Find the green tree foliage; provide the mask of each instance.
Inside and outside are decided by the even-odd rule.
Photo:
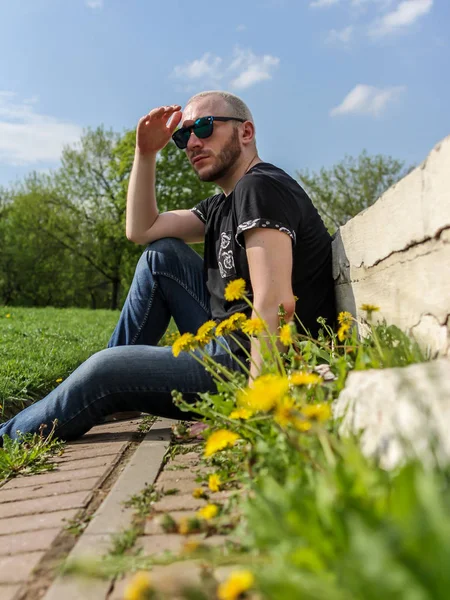
[[[328,229],[332,232],[363,210],[373,204],[381,195],[385,191],[403,177],[409,171],[404,169],[404,163],[389,156],[378,155],[370,156],[364,150],[357,158],[347,156],[335,165],[328,169],[323,168],[318,172],[310,172],[306,169],[297,172],[297,176],[319,211]]]
[[[64,148],[60,169],[50,176],[34,174],[10,191],[0,190],[0,302],[19,305],[81,306],[118,308],[125,298],[137,260],[143,249],[125,238],[126,194],[135,151],[135,131],[129,131],[121,135],[100,127],[85,132],[78,145]],[[160,212],[181,208],[190,208],[202,199],[215,192],[215,186],[199,181],[185,155],[171,143],[158,155],[157,176],[157,197]]]

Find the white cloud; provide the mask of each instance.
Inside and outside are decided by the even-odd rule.
[[[379,37],[403,31],[417,21],[421,17],[427,14],[431,9],[433,5],[433,0],[404,0],[392,11],[386,14],[375,22],[371,28],[370,33],[372,36]]]
[[[176,66],[171,75],[179,80],[184,82],[186,91],[192,91],[191,84],[193,80],[198,84],[213,85],[223,80],[231,87],[237,89],[247,88],[261,81],[271,79],[273,70],[279,65],[279,58],[269,55],[256,56],[250,49],[243,49],[236,47],[232,57],[227,62],[220,57],[206,52],[202,57],[182,66]]]
[[[314,0],[310,2],[310,7],[313,8],[326,8],[333,5],[338,3],[341,0]]]
[[[339,43],[346,44],[350,42],[353,32],[353,26],[349,26],[341,30],[332,29],[328,34],[326,39],[327,43]]]
[[[406,89],[404,86],[399,86],[383,88],[362,84],[358,84],[344,99],[342,103],[330,111],[330,116],[336,116],[346,114],[361,114],[375,116],[380,116],[387,107],[389,103],[397,99],[402,92]]]
[[[0,163],[15,165],[22,165],[43,162],[58,162],[64,145],[74,143],[79,140],[82,133],[82,128],[72,123],[62,121],[50,116],[40,114],[35,111],[33,106],[37,101],[36,97],[18,103],[14,92],[0,92]]]
[[[92,9],[96,9],[104,7],[103,6],[103,0],[85,0],[85,5],[90,8]]]

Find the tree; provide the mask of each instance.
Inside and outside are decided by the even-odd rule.
[[[365,150],[356,158],[347,156],[340,162],[328,169],[323,168],[318,172],[311,173],[307,170],[298,171],[297,176],[319,211],[328,229],[332,232],[363,210],[371,205],[390,187],[402,178],[409,170],[404,170],[404,163],[389,156],[378,155],[369,156]]]

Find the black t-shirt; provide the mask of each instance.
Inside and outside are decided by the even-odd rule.
[[[315,337],[320,327],[316,320],[320,316],[325,318],[332,327],[335,320],[335,303],[331,261],[331,237],[326,229],[320,216],[306,193],[296,181],[281,169],[271,164],[262,162],[251,168],[237,183],[232,193],[215,195],[204,200],[191,209],[205,224],[204,266],[207,285],[211,298],[212,319],[220,321],[239,311],[249,315],[251,311],[245,302],[240,300],[231,302],[225,301],[224,290],[229,282],[240,277],[246,281],[249,299],[253,300],[245,242],[244,231],[254,228],[270,228],[280,230],[291,238],[293,254],[292,287],[294,295],[298,297],[296,304],[296,313],[306,329]],[[249,347],[249,340],[243,333],[239,340]]]

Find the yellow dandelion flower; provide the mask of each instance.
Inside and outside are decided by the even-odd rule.
[[[204,323],[204,324],[200,326],[195,337],[196,341],[202,346],[206,345],[213,339],[214,335],[214,330],[216,326],[215,321],[209,320]]]
[[[61,383],[63,380],[63,378],[59,378],[55,380],[57,384],[58,383]]]
[[[274,413],[274,419],[281,427],[285,427],[292,421],[293,415],[293,411],[295,404],[293,398],[289,396],[285,396],[281,401],[277,403]]]
[[[342,325],[351,325],[352,321],[353,321],[353,317],[351,313],[347,311],[341,311],[338,316],[337,319],[339,324]]]
[[[5,318],[10,318],[11,316],[9,313],[5,315]]]
[[[361,305],[360,310],[365,311],[369,313],[376,312],[380,310],[380,307],[378,306],[366,303]]]
[[[319,375],[305,372],[298,371],[291,373],[290,378],[290,383],[297,386],[305,385],[317,385],[322,383],[322,379]]]
[[[172,347],[173,356],[178,357],[181,351],[189,351],[197,347],[197,342],[194,335],[188,332],[180,336],[174,343]]]
[[[191,527],[190,526],[190,522],[189,518],[185,517],[184,517],[179,520],[179,521],[177,525],[177,529],[179,534],[182,535],[188,535],[190,532]]]
[[[325,403],[319,403],[317,404],[313,404],[302,407],[301,411],[304,416],[311,421],[323,422],[327,420],[331,417],[331,409],[329,404]]]
[[[348,323],[343,323],[339,328],[337,335],[339,341],[342,342],[348,337],[351,330],[351,325]]]
[[[199,517],[208,521],[216,517],[219,511],[219,507],[217,505],[213,504],[209,504],[204,507],[198,510],[197,514]]]
[[[215,474],[211,474],[209,477],[208,482],[208,486],[210,490],[214,493],[219,491],[222,484],[222,482],[219,475]]]
[[[188,540],[183,544],[182,551],[184,553],[192,553],[194,552],[201,547],[201,544],[197,541],[192,540]]]
[[[240,278],[229,282],[225,290],[224,295],[226,300],[231,302],[232,301],[241,299],[245,296],[246,292],[246,283],[244,279]]]
[[[287,377],[274,374],[267,374],[261,376],[254,380],[252,387],[241,390],[237,393],[237,401],[239,406],[246,408],[253,412],[261,411],[266,412],[270,411],[281,398],[287,393],[289,386],[289,382]]]
[[[245,420],[251,417],[252,416],[252,412],[248,409],[244,408],[240,408],[231,412],[229,416],[232,419],[241,419]]]
[[[204,489],[200,487],[193,489],[192,496],[195,498],[199,499],[200,498],[204,498],[206,494],[206,493]]]
[[[264,321],[259,318],[253,318],[248,320],[242,324],[241,328],[243,332],[250,336],[256,335],[260,333],[264,330]]]
[[[284,325],[280,328],[279,338],[281,342],[284,346],[288,346],[293,343],[293,342],[291,326],[289,323]]]
[[[233,324],[234,324],[238,327],[240,327],[247,319],[247,317],[244,313],[240,312],[236,312],[229,317],[229,321]]]
[[[312,426],[311,422],[308,421],[303,419],[297,418],[291,421],[291,422],[295,429],[302,432],[306,432],[310,430]]]
[[[152,584],[151,579],[149,573],[144,571],[136,573],[129,585],[126,588],[124,594],[124,600],[145,600],[150,597],[150,594],[152,590]]]
[[[232,447],[236,442],[239,438],[239,435],[233,432],[226,430],[222,429],[217,431],[210,435],[206,442],[204,454],[205,457],[209,457],[219,451],[228,447]]]
[[[217,337],[221,336],[226,335],[238,329],[238,325],[236,321],[232,321],[231,317],[219,323],[216,328],[216,335]]]
[[[250,589],[254,584],[254,576],[249,570],[240,570],[238,571],[233,571],[228,578],[228,579],[219,585],[217,591],[217,596],[219,600],[237,600],[242,594]]]

